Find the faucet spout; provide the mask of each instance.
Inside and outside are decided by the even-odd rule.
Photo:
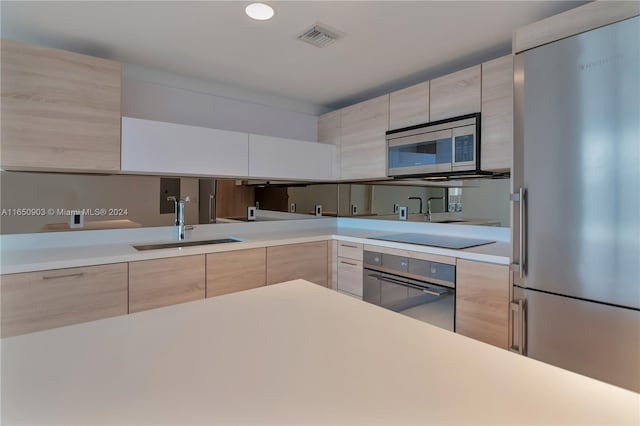
[[[431,201],[434,200],[444,200],[444,197],[429,197],[427,200],[427,207],[426,218],[428,222],[431,222],[432,218]]]
[[[185,231],[190,228],[185,225],[184,212],[185,207],[185,203],[190,203],[190,197],[186,195],[184,199],[178,199],[173,196],[167,197],[168,201],[174,201],[175,221],[174,221],[177,228],[178,240],[184,240],[186,236]]]

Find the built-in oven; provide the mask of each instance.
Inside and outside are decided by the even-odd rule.
[[[450,119],[390,131],[386,132],[387,148],[387,171],[389,177],[407,177],[416,176],[425,177],[480,173],[480,112]]]
[[[455,265],[370,251],[364,251],[363,300],[454,332],[455,324]]]

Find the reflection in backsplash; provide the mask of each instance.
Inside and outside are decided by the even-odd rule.
[[[508,227],[510,222],[509,195],[509,179],[490,179],[459,181],[448,187],[417,185],[400,181],[366,183],[261,185],[238,180],[189,177],[165,178],[156,176],[60,174],[2,171],[0,175],[0,233],[7,234],[89,229],[108,229],[174,225],[173,205],[166,205],[166,196],[178,195],[182,198],[189,196],[191,202],[185,205],[185,224],[204,224],[246,219],[248,206],[259,206],[258,219],[269,220],[275,219],[264,210],[310,215],[315,214],[315,205],[321,205],[324,216],[355,217],[373,219],[398,220],[398,208],[402,206],[408,208],[408,221],[426,221],[429,210],[433,222],[492,225]],[[73,228],[70,212],[79,209],[86,211],[82,227]],[[303,216],[278,215],[278,219],[299,218]]]

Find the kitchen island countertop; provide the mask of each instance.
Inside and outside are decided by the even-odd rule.
[[[2,339],[2,423],[7,424],[303,424],[511,424],[638,424],[640,420],[640,395],[466,338],[301,280],[135,314]]]

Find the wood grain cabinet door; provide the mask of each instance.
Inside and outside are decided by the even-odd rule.
[[[481,127],[481,169],[491,171],[507,171],[511,169],[513,146],[513,57],[509,55],[482,64],[482,94]]]
[[[328,245],[327,241],[314,242],[269,247],[267,247],[267,284],[273,284],[296,279],[303,279],[324,286],[328,286]]]
[[[339,152],[340,162],[340,178],[345,179],[357,179],[386,177],[386,138],[385,133],[388,129],[389,117],[389,94],[372,99],[342,109],[341,122],[341,139]]]
[[[257,248],[255,249],[249,249],[207,254],[206,257],[206,272],[207,278],[206,293],[206,297],[212,297],[229,293],[251,289],[266,285],[266,248]]]
[[[43,47],[6,39],[1,39],[1,62],[2,168],[20,170],[113,171],[120,170],[121,84],[121,63],[60,50]]]
[[[389,120],[389,130],[397,129],[410,126],[423,124],[429,122],[429,81],[428,81],[390,93]]]
[[[129,264],[129,312],[131,313],[181,303],[205,298],[206,279],[205,274],[205,255],[195,255],[131,262]]]
[[[481,111],[481,66],[479,65],[456,72],[431,80],[430,85],[430,121],[434,121],[477,112]]]
[[[458,259],[456,271],[456,332],[475,339],[506,349],[508,348],[509,294],[509,271],[507,266]]]
[[[4,275],[0,277],[1,317],[2,337],[12,336],[110,317],[127,314],[127,263],[115,264]]]

